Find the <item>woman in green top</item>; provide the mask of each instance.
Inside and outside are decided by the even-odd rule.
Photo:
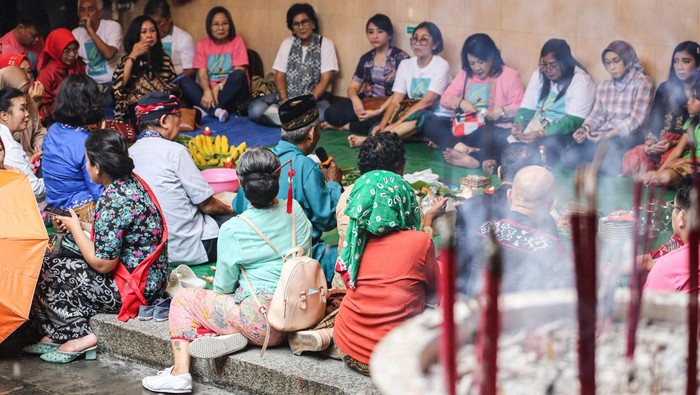
[[[261,346],[265,339],[267,325],[254,298],[250,297],[248,286],[240,275],[243,268],[263,307],[268,307],[278,283],[283,262],[281,257],[241,218],[235,216],[220,228],[214,291],[199,289],[185,288],[176,295],[171,303],[169,319],[171,343],[174,356],[174,365],[155,376],[145,377],[142,382],[144,387],[155,392],[183,392],[192,390],[192,379],[189,372],[190,356],[212,358],[225,355],[243,349],[248,342]],[[240,160],[237,170],[239,179],[251,206],[243,215],[260,229],[280,252],[284,253],[292,247],[291,220],[296,221],[296,241],[308,253],[311,249],[311,225],[300,205],[293,200],[293,215],[286,214],[286,201],[275,199],[279,188],[280,161],[268,148],[255,147],[246,151]],[[270,327],[269,345],[276,345],[284,340],[284,334]]]
[[[683,178],[692,173],[692,149],[695,149],[695,157],[700,159],[700,150],[696,143],[700,137],[700,79],[697,79],[690,91],[687,106],[689,117],[683,127],[687,131],[679,140],[675,147],[658,171],[645,173],[644,180],[646,184],[653,183],[660,184],[666,186],[677,186]]]

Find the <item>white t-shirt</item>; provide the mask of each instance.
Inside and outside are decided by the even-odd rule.
[[[596,87],[589,74],[582,69],[576,66],[574,75],[568,88],[562,100],[557,100],[555,105],[546,105],[545,108],[550,107],[552,112],[557,112],[574,116],[585,119],[591,113],[595,101]],[[539,97],[544,81],[540,72],[537,69],[532,75],[526,89],[523,100],[520,107],[536,111],[540,108]],[[552,83],[550,87],[550,96],[556,97],[561,89],[558,83]]]
[[[333,42],[328,37],[323,37],[321,44],[321,73],[339,70],[337,58]],[[289,54],[295,37],[291,36],[285,39],[281,44],[274,62],[273,67],[274,70],[286,73]],[[305,59],[309,47],[302,47],[302,59]]]
[[[45,191],[44,180],[36,177],[32,170],[25,151],[19,143],[15,141],[9,129],[4,125],[0,124],[0,139],[4,145],[5,153],[4,163],[5,165],[14,167],[22,171],[28,178],[34,194],[37,199],[42,199],[45,195]]]
[[[396,75],[392,91],[406,95],[409,99],[422,99],[429,90],[441,96],[451,81],[449,66],[448,62],[438,55],[434,55],[428,65],[422,68],[418,66],[418,57],[413,57],[405,60],[400,63]],[[436,101],[432,111],[438,112],[439,107],[439,101]],[[451,116],[449,112],[446,116]]]
[[[193,66],[193,61],[195,49],[195,44],[191,35],[185,31],[174,25],[173,26],[172,33],[162,38],[161,39],[165,53],[169,55],[176,72],[178,75],[182,73],[184,69],[191,69]]]
[[[197,168],[187,150],[182,144],[157,137],[149,137],[138,140],[129,150],[129,156],[133,159],[135,167],[134,172],[144,179],[154,192],[164,213],[169,235],[168,246],[168,258],[171,265],[205,263],[209,260],[201,240],[217,239],[219,230],[215,220],[201,211],[197,205],[203,202],[213,195],[213,191]]]
[[[120,57],[118,52],[110,61],[105,61],[104,57],[101,55],[86,29],[82,27],[74,28],[72,33],[80,45],[78,55],[86,65],[86,70],[87,74],[100,84],[107,83],[112,83],[112,77],[114,70],[118,64]],[[112,20],[102,19],[96,32],[97,36],[109,46],[114,47],[121,51],[122,47],[122,34],[121,25],[117,22]]]

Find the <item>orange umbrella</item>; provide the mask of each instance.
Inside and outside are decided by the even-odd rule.
[[[26,175],[0,170],[0,343],[4,340],[28,318],[34,292],[47,243],[48,236],[39,212],[35,198]]]

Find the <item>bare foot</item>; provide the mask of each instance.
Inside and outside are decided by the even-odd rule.
[[[330,123],[323,121],[325,122],[321,122],[320,125],[321,130],[329,129],[333,129],[334,127],[329,124]]]
[[[434,141],[429,140],[428,143],[428,147],[432,149],[440,149],[440,146],[433,142]]]
[[[91,334],[84,336],[80,338],[68,341],[61,345],[58,349],[59,351],[70,352],[80,352],[87,349],[97,345],[97,336],[92,333]]]
[[[455,150],[463,153],[467,153],[467,154],[472,151],[471,147],[470,147],[465,144],[460,142],[461,143],[457,143],[453,148]]]
[[[492,159],[487,159],[489,160],[484,160],[482,163],[482,169],[486,174],[490,175],[494,173],[496,169],[496,161]]]
[[[446,148],[444,152],[444,160],[453,165],[470,169],[479,167],[479,161],[465,153],[450,148]]]
[[[349,145],[351,148],[355,148],[361,146],[364,141],[365,141],[367,137],[365,136],[353,135],[349,135],[348,138]]]

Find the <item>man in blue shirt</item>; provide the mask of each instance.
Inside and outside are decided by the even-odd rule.
[[[320,138],[319,114],[314,97],[310,95],[304,95],[289,100],[280,106],[279,114],[282,125],[282,139],[272,150],[279,158],[283,166],[277,198],[287,199],[289,181],[286,175],[288,168],[284,165],[289,159],[294,172],[292,183],[293,199],[299,203],[313,226],[312,237],[312,257],[320,262],[328,281],[332,281],[337,253],[337,249],[330,246],[321,239],[322,233],[336,228],[335,210],[342,191],[340,183],[342,176],[341,170],[334,161],[322,167],[306,156],[314,151]],[[248,209],[249,203],[241,187],[233,203],[234,212],[241,213]]]

